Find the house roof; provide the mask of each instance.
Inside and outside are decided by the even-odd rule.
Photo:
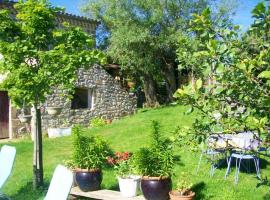
[[[96,27],[98,23],[98,21],[82,16],[75,15],[63,12],[59,12],[57,16],[57,23],[62,24],[63,22],[67,22],[71,25],[74,26],[78,26],[82,28],[87,32],[90,34],[95,34]],[[10,1],[0,0],[0,9],[9,9],[13,15],[16,15],[16,11],[13,6],[16,2],[14,1]]]

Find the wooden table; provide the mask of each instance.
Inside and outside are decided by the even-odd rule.
[[[130,198],[123,197],[119,191],[107,190],[106,189],[102,190],[93,191],[89,192],[85,192],[81,191],[78,187],[73,187],[70,192],[70,195],[77,196],[85,197],[93,199],[108,200],[145,200],[145,199],[142,195]]]

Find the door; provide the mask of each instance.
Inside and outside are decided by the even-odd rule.
[[[7,92],[1,91],[0,92],[0,139],[7,138],[9,137],[9,100]]]

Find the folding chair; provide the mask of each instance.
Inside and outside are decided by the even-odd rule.
[[[15,157],[16,153],[16,151],[15,147],[7,146],[9,145],[5,145],[1,148],[0,157],[0,189],[1,189],[11,173],[14,162]]]
[[[48,191],[44,200],[65,200],[67,199],[71,189],[73,181],[73,173],[65,167],[61,165],[58,165],[55,170],[49,187]]]
[[[13,166],[15,158],[16,152],[16,151],[15,147],[7,146],[9,145],[5,145],[1,148],[0,155],[0,189],[2,188],[4,184],[7,180],[11,173]],[[9,200],[9,198],[5,195],[0,192],[0,200]]]

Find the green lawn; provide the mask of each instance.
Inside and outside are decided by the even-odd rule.
[[[224,180],[225,166],[221,169],[217,169],[213,178],[209,177],[210,164],[205,161],[202,164],[199,174],[195,176],[195,171],[198,161],[200,153],[194,153],[190,152],[186,149],[177,149],[180,159],[180,163],[178,163],[175,169],[175,175],[172,180],[176,180],[181,176],[181,172],[189,172],[191,181],[196,185],[194,189],[197,194],[197,199],[213,199],[220,200],[224,199],[233,200],[243,199],[247,200],[270,199],[269,186],[264,185],[256,188],[258,181],[255,177],[255,173],[248,174],[244,172],[240,172],[238,187],[234,185],[234,166],[233,164],[232,171],[227,180]],[[102,135],[110,144],[115,151],[135,151],[140,147],[147,145],[149,136],[151,131],[150,127],[152,119],[160,121],[162,127],[161,129],[164,134],[171,135],[176,126],[186,126],[191,124],[192,120],[195,116],[190,116],[184,115],[185,108],[178,106],[171,106],[162,108],[149,110],[142,110],[137,114],[112,123],[102,128],[97,128],[89,130],[89,134]],[[32,167],[32,142],[29,140],[21,140],[8,143],[17,147],[17,156],[15,162],[15,166],[12,175],[4,187],[3,191],[13,199],[21,199],[25,200],[32,199],[37,199],[43,196],[45,192],[41,190],[39,191],[34,191],[31,189]],[[51,139],[45,138],[44,143],[44,172],[45,180],[47,185],[57,164],[61,163],[70,156],[71,150],[71,137],[65,137],[63,138]],[[117,189],[117,182],[111,170],[105,169],[102,188]],[[270,176],[269,164],[265,159],[261,162],[262,176]]]

